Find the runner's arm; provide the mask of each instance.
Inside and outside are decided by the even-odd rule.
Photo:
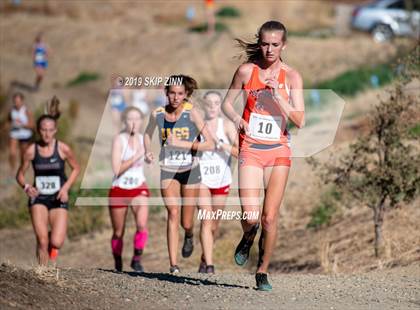
[[[34,117],[32,111],[31,111],[27,109],[26,112],[28,119],[28,124],[24,126],[26,127],[24,128],[31,129],[33,130],[35,127]]]
[[[9,110],[7,118],[5,123],[4,128],[6,132],[10,131],[10,130],[12,127],[12,112],[13,111]]]
[[[121,143],[120,136],[118,135],[114,138],[112,146],[112,159],[111,157],[112,163],[112,167],[114,174],[118,177],[119,177],[125,172],[138,160],[145,154],[143,153],[137,153],[132,157],[127,160],[122,161],[121,156],[123,151]]]
[[[156,120],[156,112],[152,112],[149,119],[149,122],[146,128],[143,141],[144,145],[145,156],[146,156],[145,160],[150,163],[152,161],[151,142],[154,131],[157,125]]]
[[[303,84],[302,79],[299,73],[295,70],[291,70],[288,74],[288,78],[291,86],[290,92],[291,101],[291,105],[280,95],[279,95],[277,90],[275,90],[275,95],[274,97],[283,112],[298,128],[302,128],[305,124],[304,102],[303,91]]]
[[[225,132],[229,140],[229,143],[222,143],[221,146],[223,150],[229,153],[233,156],[237,158],[239,153],[238,144],[238,137],[237,132],[232,122],[226,121],[225,124]]]
[[[196,109],[192,109],[191,112],[191,118],[194,123],[199,130],[200,128],[200,134],[202,134],[204,138],[204,142],[201,142],[196,139],[196,140],[192,142],[191,149],[197,151],[205,151],[214,150],[215,146],[214,140],[213,140],[206,124],[203,119],[201,115]]]
[[[237,97],[241,94],[243,85],[245,85],[246,81],[249,80],[252,69],[250,72],[250,64],[244,64],[238,67],[235,73],[228,91],[223,101],[222,105],[222,109],[225,115],[237,126],[238,122],[242,117],[233,109],[233,104]]]
[[[25,174],[30,165],[30,163],[33,159],[35,155],[35,144],[31,144],[26,150],[24,154],[20,165],[17,171],[16,180],[19,185],[23,188],[27,187],[26,185]]]
[[[213,140],[203,119],[198,110],[192,108],[190,116],[191,120],[199,131],[198,135],[203,135],[205,140],[203,143],[196,138],[195,137],[194,141],[188,141],[182,140],[172,133],[168,135],[165,144],[173,146],[179,148],[196,151],[205,151],[214,150],[215,146],[214,140]]]
[[[75,157],[73,152],[70,147],[66,144],[61,142],[59,142],[59,147],[64,155],[65,160],[67,161],[70,166],[72,170],[70,175],[66,182],[63,184],[62,188],[66,189],[68,191],[74,183],[76,180],[80,172],[80,166]]]

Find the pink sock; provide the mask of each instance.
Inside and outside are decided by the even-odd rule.
[[[148,238],[148,231],[146,230],[142,230],[144,231],[137,231],[134,236],[134,249],[137,250],[143,250],[146,245]]]
[[[112,238],[111,241],[111,246],[113,255],[121,256],[122,255],[123,245],[123,240],[120,238]]]

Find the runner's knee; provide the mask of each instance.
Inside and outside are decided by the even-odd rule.
[[[64,242],[64,238],[52,237],[51,236],[50,243],[49,241],[50,246],[54,248],[59,249],[61,248]]]
[[[184,230],[192,230],[193,228],[193,223],[190,223],[188,220],[184,219],[182,221],[182,226]]]
[[[244,220],[247,225],[252,226],[253,226],[259,223],[258,219],[247,219],[245,220]]]
[[[179,208],[172,208],[168,209],[168,220],[171,221],[179,221]]]
[[[272,215],[263,215],[262,218],[262,228],[266,231],[270,231],[274,229],[275,229],[276,221],[276,216]]]

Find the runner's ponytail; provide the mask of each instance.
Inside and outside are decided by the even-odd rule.
[[[40,116],[37,120],[36,125],[37,123],[37,129],[39,130],[42,122],[47,119],[50,120],[54,121],[56,123],[61,114],[61,110],[60,112],[59,107],[60,102],[58,98],[54,95],[52,99],[48,102],[46,103],[45,107],[44,114]]]

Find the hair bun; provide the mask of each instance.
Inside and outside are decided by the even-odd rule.
[[[46,104],[46,114],[57,120],[60,117],[61,113],[59,109],[59,106],[60,102],[56,95],[54,95],[52,99]]]

